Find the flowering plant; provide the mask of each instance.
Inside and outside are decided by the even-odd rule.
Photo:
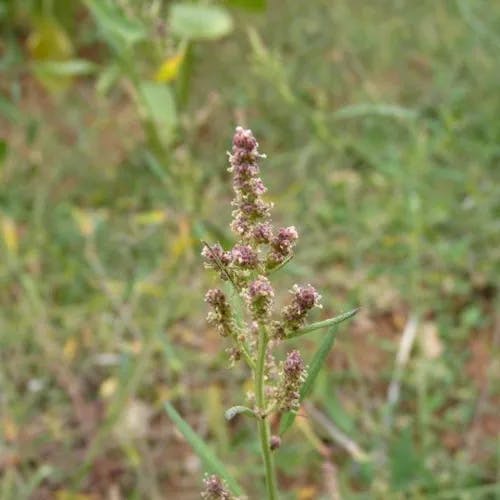
[[[221,288],[214,288],[207,291],[205,299],[210,308],[207,321],[224,337],[230,338],[231,344],[228,350],[233,363],[243,359],[252,371],[254,384],[253,393],[249,396],[250,406],[236,406],[226,411],[226,418],[230,419],[240,412],[256,418],[265,472],[268,499],[277,499],[277,485],[273,453],[280,446],[281,438],[277,435],[271,435],[270,418],[274,413],[293,415],[299,409],[302,397],[301,389],[307,377],[307,367],[299,351],[291,350],[282,362],[278,362],[273,355],[274,346],[288,339],[294,338],[314,330],[335,325],[355,314],[355,310],[321,322],[307,324],[308,313],[315,308],[321,308],[321,297],[312,285],[293,285],[288,303],[277,313],[273,311],[275,293],[269,277],[291,259],[298,237],[298,232],[294,226],[275,229],[271,222],[272,204],[264,199],[266,188],[260,176],[259,160],[266,157],[258,152],[258,144],[251,131],[237,126],[233,139],[232,151],[229,155],[230,168],[233,178],[234,196],[231,228],[238,240],[231,250],[225,250],[218,244],[210,245],[205,242],[202,252],[206,267],[218,272],[222,280],[228,282],[242,302],[246,311],[246,320],[242,320],[234,311],[230,301]],[[205,490],[201,497],[211,500],[234,498],[222,480],[212,475],[205,479]]]

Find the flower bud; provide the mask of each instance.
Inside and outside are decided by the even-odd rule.
[[[206,292],[205,301],[214,309],[208,314],[207,319],[208,323],[214,326],[220,334],[222,336],[229,336],[233,334],[234,330],[234,323],[230,307],[225,295],[222,290],[215,288],[217,289],[210,289]]]
[[[257,267],[258,263],[258,258],[257,253],[253,250],[251,246],[247,245],[235,245],[231,252],[232,256],[233,264],[240,267],[244,269],[253,269]]]
[[[286,331],[292,330],[296,330],[304,325],[308,312],[314,307],[322,308],[320,303],[321,297],[312,285],[309,284],[305,286],[294,285],[291,291],[293,297],[290,304],[283,308],[282,313],[282,319],[280,324],[275,326],[275,331],[277,326]]]
[[[280,252],[284,254],[288,254],[294,245],[298,238],[298,234],[294,226],[290,226],[288,227],[279,229],[277,236],[273,240],[271,244],[275,250]]]
[[[224,251],[220,244],[216,243],[210,247],[208,245],[204,245],[201,254],[205,261],[205,268],[220,270],[220,275],[222,279],[227,280],[227,269],[225,273],[224,271],[225,267],[229,265],[232,259],[231,252]],[[222,265],[223,269],[220,269]]]
[[[298,234],[294,226],[291,226],[279,229],[278,234],[272,238],[270,242],[271,250],[267,259],[267,267],[270,268],[275,267],[292,255],[292,252],[298,238]]]
[[[253,230],[252,236],[257,244],[265,244],[269,243],[272,237],[272,226],[268,223],[261,223],[257,224]]]
[[[258,144],[256,140],[253,135],[251,130],[247,129],[246,130],[239,126],[237,126],[233,138],[233,144],[234,148],[242,149],[246,151],[250,152],[257,148]]]
[[[205,295],[205,301],[209,304],[215,308],[221,308],[226,306],[226,298],[224,293],[219,289],[209,289]]]
[[[233,495],[229,491],[225,483],[219,477],[214,474],[209,476],[207,475],[205,476],[204,481],[205,488],[200,497],[204,500],[230,500],[234,499]]]
[[[299,351],[295,350],[293,351],[289,352],[285,361],[282,365],[281,382],[277,394],[277,403],[281,411],[297,411],[300,405],[300,388],[305,378],[306,368]]]
[[[320,308],[320,304],[319,304],[321,297],[312,285],[308,284],[307,286],[301,287],[295,285],[293,289],[294,297],[295,302],[298,308],[302,312],[306,312],[316,306]]]
[[[236,233],[246,242],[250,243],[254,246],[262,242],[268,242],[268,240],[258,240],[252,235],[255,227],[269,220],[272,204],[263,200],[262,195],[266,192],[266,188],[259,174],[258,160],[263,156],[258,153],[258,144],[250,130],[237,127],[234,135],[232,152],[229,156],[230,166],[229,170],[233,175],[233,188],[236,196],[231,204],[235,207],[231,229]]]
[[[293,378],[298,378],[304,369],[304,363],[299,351],[295,350],[289,353],[284,364],[284,372],[286,377]]]
[[[270,439],[270,449],[273,451],[277,449],[281,446],[281,439],[279,436],[275,435],[272,435]]]
[[[249,303],[250,307],[256,318],[262,318],[270,315],[274,294],[270,281],[264,276],[258,276],[258,278],[250,284],[246,292],[246,296]]]

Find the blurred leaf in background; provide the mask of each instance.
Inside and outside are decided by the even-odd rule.
[[[42,17],[33,19],[33,29],[27,40],[27,47],[32,58],[36,60],[65,60],[70,58],[74,53],[73,43],[66,32],[54,17]]]
[[[49,89],[55,91],[59,91],[68,87],[71,83],[72,72],[67,70],[73,68],[75,63],[69,62],[74,54],[74,48],[73,43],[64,29],[55,18],[51,17],[44,16],[33,18],[33,28],[27,40],[27,47],[32,58],[36,63],[34,67],[35,73],[41,82]],[[61,71],[61,68],[67,67],[66,71]]]
[[[165,84],[145,81],[140,83],[139,90],[144,103],[147,117],[151,120],[159,134],[162,142],[167,146],[172,139],[177,125],[177,116],[175,104],[171,89]]]
[[[115,2],[111,2],[107,0],[84,0],[84,2],[98,23],[101,33],[106,39],[113,49],[119,52],[130,48],[137,43],[145,39],[148,33],[138,20],[131,19],[123,14],[123,12]]]
[[[214,40],[229,34],[233,28],[233,22],[229,13],[220,6],[186,3],[175,3],[171,7],[169,19],[172,30],[174,34],[182,38],[193,40]]]

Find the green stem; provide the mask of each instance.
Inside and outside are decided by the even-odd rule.
[[[274,463],[274,458],[270,448],[270,428],[267,416],[263,414],[266,407],[264,384],[265,367],[266,351],[268,343],[268,335],[264,326],[260,324],[259,335],[258,354],[255,372],[255,393],[257,410],[263,413],[258,415],[258,429],[261,445],[261,451],[265,467],[265,477],[268,500],[278,500],[277,492],[276,475]]]

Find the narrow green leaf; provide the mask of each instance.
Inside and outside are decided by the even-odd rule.
[[[212,40],[220,38],[232,31],[233,27],[233,22],[231,17],[227,10],[221,7],[209,5],[177,3],[171,6],[170,15],[170,25],[173,33],[182,38],[193,40],[210,39]]]
[[[81,59],[72,59],[74,60],[60,61],[55,61],[57,60],[38,62],[33,64],[33,70],[38,75],[44,75],[62,77],[85,75],[91,74],[95,72],[98,66],[93,62]]]
[[[328,327],[333,326],[353,317],[359,310],[359,308],[357,308],[329,319],[313,323],[305,326],[296,331],[291,333],[287,338],[295,338],[319,329]]]
[[[104,96],[108,94],[115,85],[120,77],[120,68],[118,64],[110,64],[102,70],[96,80],[96,89],[99,94]]]
[[[308,373],[305,381],[300,390],[300,401],[303,401],[311,392],[317,377],[322,366],[334,344],[338,328],[338,326],[334,324],[325,335],[321,344],[318,350],[314,356],[309,366]],[[294,421],[296,416],[295,412],[288,412],[284,414],[283,413],[280,424],[280,434],[282,435],[290,428]]]
[[[161,162],[153,152],[149,151],[145,151],[144,155],[144,159],[145,163],[151,171],[157,178],[159,180],[164,183],[167,188],[168,193],[167,191],[166,195],[169,199],[174,200],[175,188],[175,182],[171,173],[166,165],[166,162]]]
[[[267,4],[266,0],[226,0],[226,2],[230,7],[234,7],[252,11],[261,11],[266,9],[266,4]]]
[[[8,152],[8,145],[6,141],[2,139],[0,139],[0,168],[2,167],[5,160],[7,156]]]
[[[119,49],[121,44],[125,43],[126,45],[130,46],[146,38],[147,34],[143,26],[136,21],[129,20],[118,7],[102,0],[84,0],[85,4],[95,18],[97,23],[100,27],[103,35],[115,48]]]
[[[27,482],[27,484],[24,484],[22,489],[23,491],[22,497],[26,498],[30,498],[41,483],[53,476],[55,472],[51,466],[45,464],[40,466],[37,470],[32,473],[31,476]]]
[[[336,118],[353,118],[371,115],[383,116],[400,119],[412,120],[418,117],[418,113],[414,110],[395,105],[375,104],[370,103],[368,104],[363,104],[348,106],[342,108],[336,111],[333,115]]]
[[[244,406],[234,406],[225,411],[225,416],[226,420],[231,421],[236,415],[240,414],[244,414],[251,417],[256,418],[256,416],[254,412],[249,408]]]
[[[293,254],[288,257],[282,262],[276,266],[270,269],[269,269],[267,274],[269,275],[281,269],[292,260],[293,256]]]
[[[391,474],[391,482],[394,490],[400,491],[410,487],[411,484],[415,484],[419,480],[421,480],[430,472],[425,469],[424,460],[421,453],[418,452],[415,446],[412,435],[412,428],[409,426],[404,428],[395,435],[393,441],[390,445],[390,451],[388,454],[388,462],[387,466]]]
[[[311,392],[320,370],[333,346],[338,330],[338,326],[335,325],[329,329],[325,336],[309,367],[308,374],[306,379],[301,389],[301,400],[304,400]]]
[[[10,100],[0,94],[0,116],[14,123],[21,123],[24,117],[22,112],[20,112],[20,108]]]
[[[169,402],[165,402],[165,411],[191,446],[197,455],[202,461],[208,470],[218,475],[225,480],[234,494],[239,495],[243,495],[243,489],[231,475],[221,461],[215,455],[211,449],[207,445],[195,432],[187,422],[182,417]]]
[[[171,141],[177,124],[177,115],[175,103],[170,87],[162,83],[144,81],[139,84],[139,89],[148,118],[153,124],[158,135],[162,142],[166,145]]]

